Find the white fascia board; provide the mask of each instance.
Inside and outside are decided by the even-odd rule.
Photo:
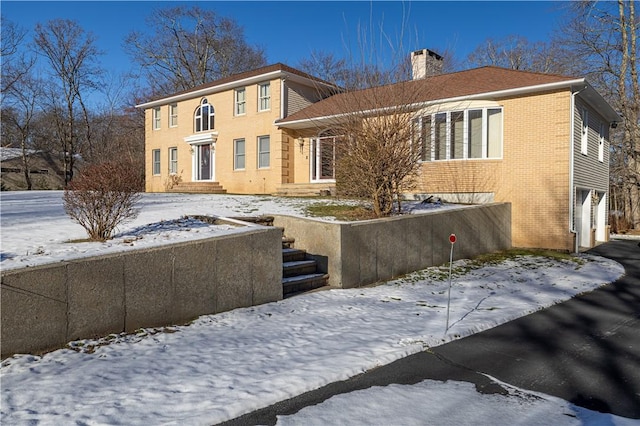
[[[578,79],[546,84],[489,92],[435,100],[423,102],[418,102],[408,105],[403,106],[403,108],[411,108],[419,109],[443,103],[456,102],[481,99],[485,99],[515,96],[529,93],[533,93],[564,88],[569,88],[578,84],[586,84],[585,78]],[[352,113],[342,113],[340,114],[304,119],[281,123],[274,123],[280,127],[293,128],[303,128],[305,123],[318,122],[322,122],[350,115]],[[363,115],[393,110],[395,107],[384,107],[386,108],[375,109],[368,111],[360,111]]]
[[[250,77],[243,79],[230,82],[197,90],[144,103],[134,106],[137,108],[146,109],[166,104],[195,98],[220,92],[234,88],[241,87],[277,78],[285,78],[305,84],[311,83],[321,85],[328,87],[334,86],[325,84],[294,74],[280,70],[270,72]]]
[[[587,82],[583,85],[578,92],[580,98],[590,105],[610,123],[623,121],[621,117],[613,108],[602,96],[600,93]]]
[[[326,83],[311,79],[295,74],[283,71],[282,73],[288,80],[303,84],[314,87],[321,86],[328,88],[337,89],[341,89],[338,87],[330,83]]]
[[[231,89],[231,88],[240,87],[272,79],[284,73],[279,70],[251,77],[205,88],[195,91],[180,94],[137,105],[135,107],[145,109],[166,104],[195,98]]]

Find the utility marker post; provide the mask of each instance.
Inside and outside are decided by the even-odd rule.
[[[449,328],[449,315],[450,307],[451,291],[452,269],[453,251],[454,245],[456,241],[456,234],[452,234],[448,237],[451,244],[450,252],[449,271],[449,282],[448,297],[447,310],[446,327],[445,334]]]

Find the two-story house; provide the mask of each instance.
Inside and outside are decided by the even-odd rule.
[[[281,184],[294,182],[290,166],[293,141],[284,130],[274,125],[275,121],[298,111],[335,92],[337,87],[281,63],[226,78],[137,106],[146,110],[145,133],[146,192],[162,192],[167,191],[190,192],[260,194],[273,194]]]
[[[440,57],[427,50],[412,52],[414,75],[413,81],[371,90],[402,90],[413,94],[410,101],[415,114],[414,129],[421,134],[421,181],[412,196],[436,195],[447,201],[469,203],[510,202],[512,206],[512,237],[514,246],[572,250],[606,240],[608,235],[609,131],[621,118],[585,79],[488,67],[427,77],[425,70]],[[365,96],[366,91],[342,93],[334,86],[282,64],[278,64],[228,78],[140,105],[146,112],[146,191],[223,191],[248,194],[316,195],[332,191],[335,185],[335,147],[339,140],[330,130],[332,123],[350,113],[348,105],[363,105],[341,101],[346,96]],[[394,105],[378,104],[366,108],[388,110]]]

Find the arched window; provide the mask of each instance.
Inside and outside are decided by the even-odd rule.
[[[214,117],[215,115],[213,106],[209,104],[206,98],[203,98],[200,105],[198,107],[195,112],[195,132],[209,131],[214,129]]]

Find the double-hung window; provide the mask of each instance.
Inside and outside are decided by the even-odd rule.
[[[258,168],[266,168],[270,167],[270,136],[259,136],[258,139]]]
[[[234,170],[245,170],[245,139],[234,139]]]
[[[161,173],[161,169],[160,160],[161,158],[159,149],[154,149],[152,152],[152,171],[153,175],[160,175]]]
[[[178,169],[177,160],[178,162],[177,155],[177,147],[171,147],[173,148],[169,148],[169,173],[172,174],[177,174]]]
[[[154,107],[153,110],[153,118],[152,116],[153,122],[153,129],[156,130],[160,129],[161,125],[161,108],[159,107]]]
[[[268,83],[259,84],[258,89],[259,89],[258,93],[259,99],[258,98],[259,111],[266,111],[270,109],[270,83],[266,82]]]
[[[581,133],[581,153],[588,156],[588,143],[589,115],[587,109],[582,109],[581,118],[582,122]]]
[[[172,127],[176,127],[178,124],[178,110],[177,103],[173,103],[169,105],[169,126]]]
[[[234,94],[235,98],[234,107],[235,115],[244,115],[246,112],[246,92],[245,88],[240,88],[235,90]]]

